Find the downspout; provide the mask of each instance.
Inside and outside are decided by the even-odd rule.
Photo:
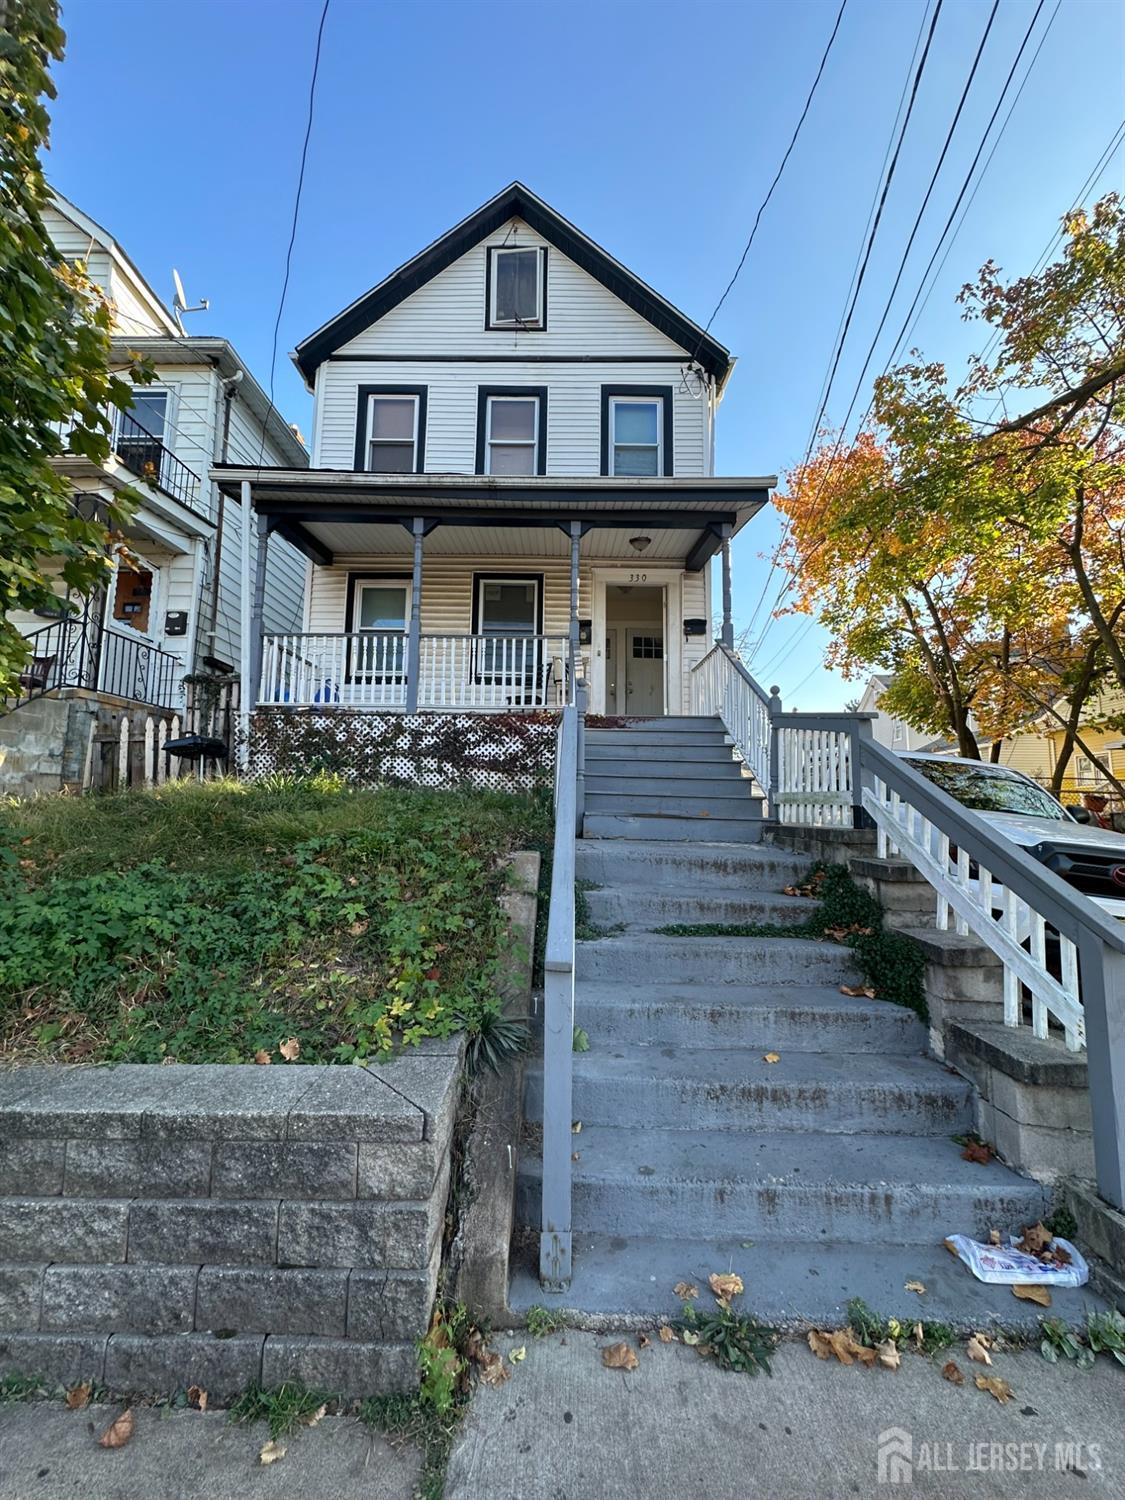
[[[217,486],[218,496],[216,537],[212,565],[211,594],[207,633],[208,655],[215,656],[217,648],[217,625],[220,596],[221,565],[225,517],[225,496],[221,487]],[[232,406],[238,384],[243,377],[240,369],[235,376],[223,382],[223,415],[221,433],[215,460],[219,464],[227,462]]]

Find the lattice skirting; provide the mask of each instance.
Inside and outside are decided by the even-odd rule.
[[[476,714],[377,714],[339,709],[307,711],[280,708],[258,710],[251,719],[247,773],[251,779],[279,773],[295,775],[337,774],[356,786],[373,787],[384,785],[525,792],[552,784],[559,716],[551,713]]]

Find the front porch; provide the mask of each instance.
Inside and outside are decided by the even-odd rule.
[[[247,541],[243,554],[244,680],[251,685],[243,711],[344,708],[385,712],[537,712],[558,710],[576,701],[577,683],[586,681],[592,713],[677,716],[690,712],[690,673],[711,646],[713,616],[708,564],[721,553],[724,579],[721,633],[730,638],[730,538],[766,502],[769,480],[573,478],[390,474],[244,469],[221,465],[212,472],[222,489],[255,517],[243,535],[257,534],[256,555]],[[306,616],[300,633],[270,631],[263,617],[263,583],[269,539],[277,532],[309,558]]]

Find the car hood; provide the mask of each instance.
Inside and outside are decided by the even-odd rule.
[[[981,811],[977,814],[1017,845],[1030,848],[1044,843],[1099,852],[1109,856],[1119,856],[1125,864],[1125,835],[1101,827],[1077,823],[1072,821],[1037,817],[1023,814]]]

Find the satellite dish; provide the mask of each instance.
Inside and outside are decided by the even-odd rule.
[[[177,269],[173,267],[172,272],[174,287],[174,295],[172,307],[173,315],[181,333],[185,333],[183,322],[183,314],[209,309],[209,299],[203,298],[199,304],[191,307],[188,303],[182,280]]]

